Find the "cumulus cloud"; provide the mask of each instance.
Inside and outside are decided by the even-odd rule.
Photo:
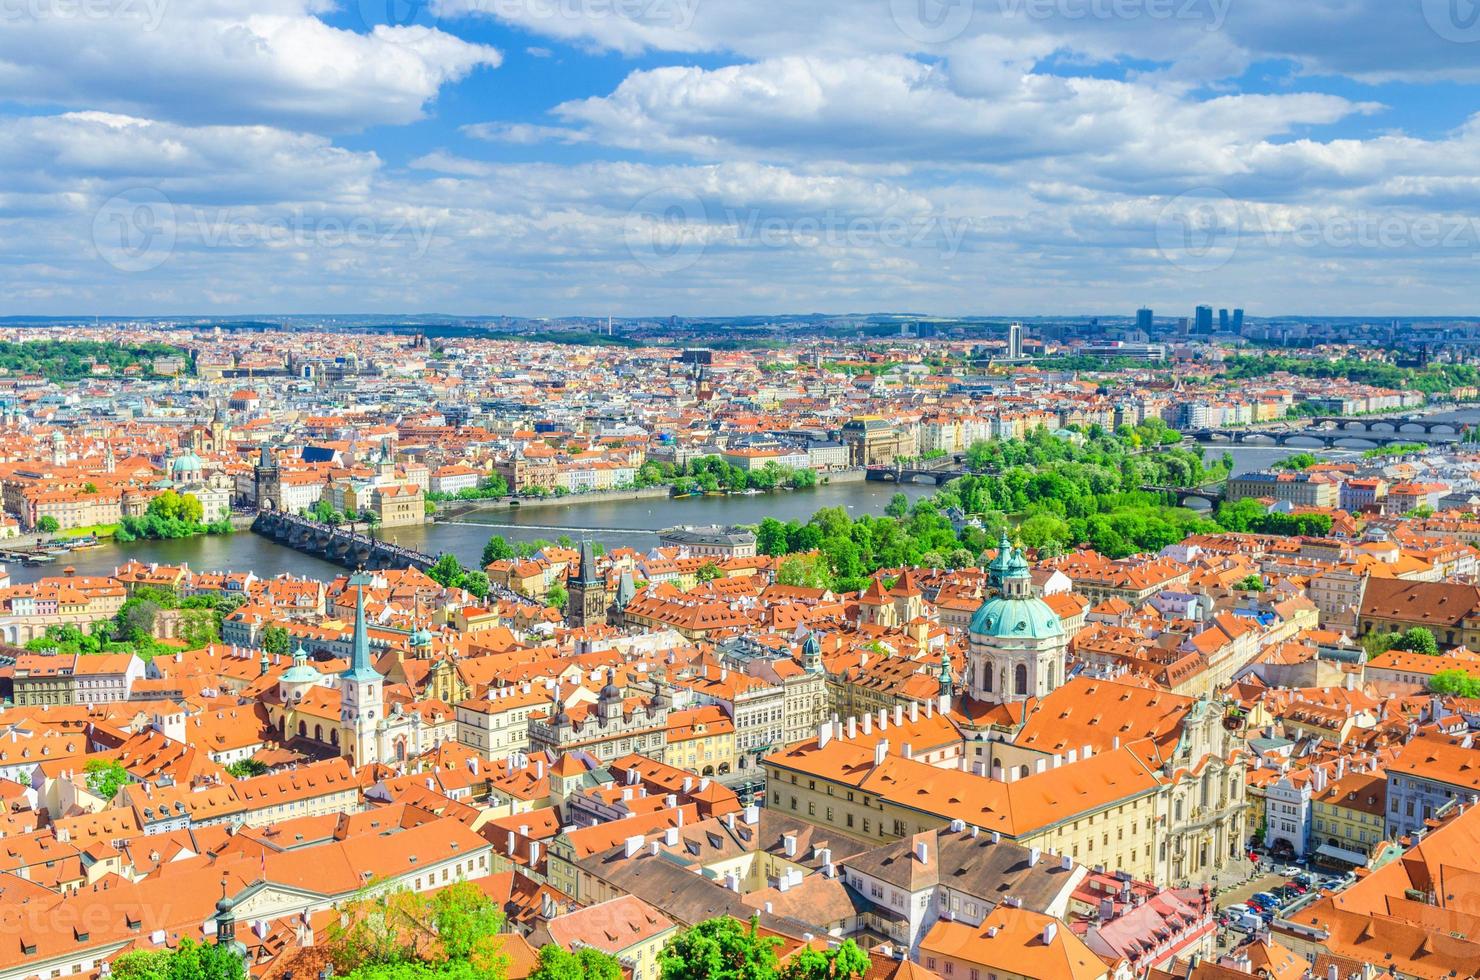
[[[94,4],[63,3],[58,0],[25,0],[0,7],[0,88],[10,100],[41,105],[102,109],[195,124],[255,123],[338,132],[382,124],[402,124],[418,120],[443,86],[501,62],[499,52],[426,25],[378,26],[363,33],[331,27],[317,15],[323,12],[309,0],[266,0],[249,6],[212,0],[101,0]]]

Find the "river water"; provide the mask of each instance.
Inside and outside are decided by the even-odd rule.
[[[452,521],[386,530],[383,535],[398,544],[433,554],[451,551],[466,565],[477,566],[487,539],[496,533],[512,541],[553,540],[563,534],[579,539],[583,534],[609,547],[630,547],[645,551],[657,545],[656,531],[679,524],[754,524],[766,517],[804,521],[822,507],[844,507],[851,515],[881,514],[895,492],[904,491],[912,500],[931,495],[935,488],[928,484],[897,486],[891,483],[855,482],[820,486],[811,490],[752,495],[581,502],[521,509],[503,507],[470,512]],[[106,544],[92,550],[77,552],[50,565],[31,567],[12,564],[9,569],[14,583],[30,582],[70,566],[80,575],[105,575],[130,558],[163,564],[187,563],[193,570],[249,570],[263,578],[285,573],[327,579],[342,573],[342,567],[282,546],[245,530],[234,535],[166,541],[138,541],[125,545]],[[1301,448],[1230,446],[1237,473],[1266,467]],[[1319,454],[1331,458],[1350,458],[1357,453],[1342,450]],[[1225,450],[1221,447],[1207,447],[1207,459],[1216,460]]]

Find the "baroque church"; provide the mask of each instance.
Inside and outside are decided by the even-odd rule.
[[[996,557],[988,567],[989,596],[970,621],[965,693],[980,702],[1001,704],[1041,698],[1064,683],[1069,638],[1057,614],[1035,593],[1028,562],[1021,548],[1014,548],[1004,534]]]
[[[264,696],[270,719],[283,743],[297,739],[315,743],[317,748],[347,758],[355,766],[379,763],[396,767],[411,758],[436,748],[447,727],[430,723],[419,711],[405,709],[398,703],[386,709],[385,678],[373,664],[366,621],[364,589],[373,581],[369,573],[357,572],[348,583],[356,592],[350,669],[338,675],[323,673],[310,663],[307,651],[300,646],[294,655],[292,666],[280,676],[277,688]],[[268,657],[263,653],[262,672],[267,673]]]

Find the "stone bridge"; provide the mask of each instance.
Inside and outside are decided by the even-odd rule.
[[[1291,446],[1295,448],[1316,448],[1308,443],[1314,443],[1324,448],[1339,448],[1348,443],[1364,443],[1368,447],[1390,446],[1409,443],[1438,445],[1458,443],[1462,436],[1456,432],[1401,432],[1391,433],[1329,429],[1283,430],[1249,429],[1208,429],[1189,430],[1185,436],[1199,443],[1215,445],[1260,445]],[[1346,448],[1363,448],[1355,445]]]
[[[1221,483],[1197,487],[1171,487],[1148,485],[1140,486],[1142,491],[1166,495],[1175,499],[1177,506],[1185,506],[1190,500],[1202,500],[1214,508],[1226,498],[1226,485]]]
[[[912,464],[890,464],[869,466],[866,470],[866,480],[903,483],[928,482],[941,486],[968,474],[960,458],[944,457],[936,460]]]
[[[253,532],[304,553],[313,555],[349,568],[361,567],[372,570],[413,567],[425,571],[435,564],[437,557],[397,545],[342,527],[336,527],[306,518],[273,511],[264,511],[258,514],[251,527]]]

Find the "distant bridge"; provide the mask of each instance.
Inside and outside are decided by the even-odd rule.
[[[1386,433],[1369,429],[1361,431],[1327,428],[1291,430],[1205,428],[1184,432],[1185,436],[1199,443],[1215,445],[1252,445],[1291,446],[1298,448],[1371,448],[1412,443],[1437,445],[1458,443],[1462,437],[1457,431],[1406,431]]]
[[[1143,485],[1140,489],[1145,492],[1161,494],[1175,498],[1178,506],[1185,506],[1190,500],[1202,500],[1215,507],[1226,499],[1226,484],[1218,483],[1195,487],[1170,487],[1150,485]]]
[[[373,570],[414,567],[425,572],[436,563],[437,557],[349,530],[300,517],[273,511],[262,511],[255,519],[251,528],[254,532],[299,551],[351,568],[362,567]]]
[[[948,456],[936,460],[907,465],[891,464],[869,466],[866,471],[866,480],[902,483],[933,483],[937,486],[941,486],[966,475],[968,471],[957,461]]]
[[[1429,434],[1460,434],[1466,424],[1447,420],[1440,420],[1422,416],[1401,416],[1385,417],[1377,416],[1368,418],[1314,417],[1310,421],[1315,428],[1327,428],[1350,432]]]

